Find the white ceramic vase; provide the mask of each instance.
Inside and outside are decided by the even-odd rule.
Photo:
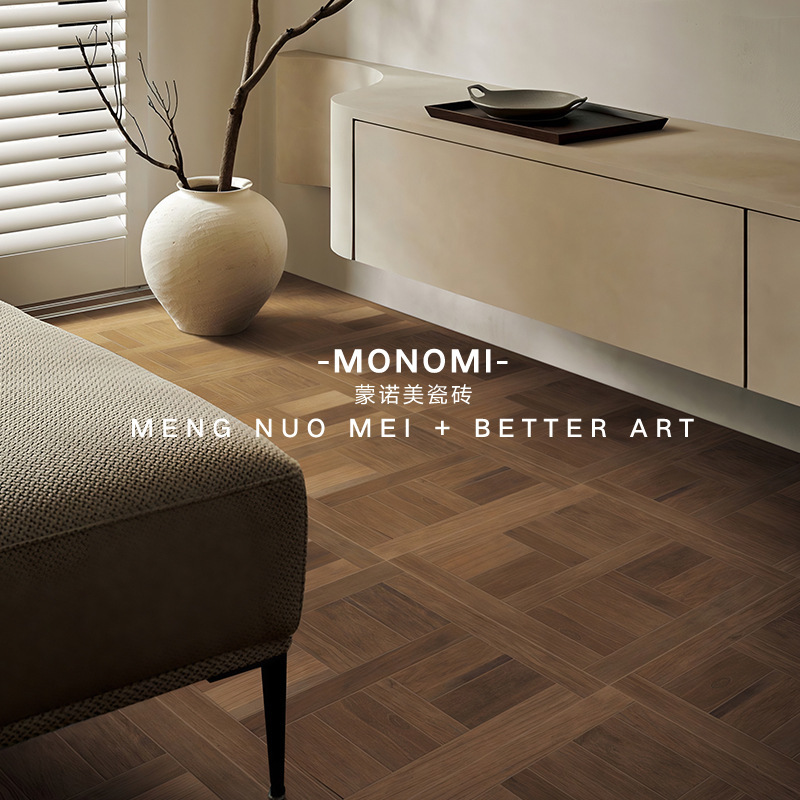
[[[235,334],[246,328],[274,290],[283,272],[287,249],[287,234],[282,218],[270,201],[252,190],[252,183],[244,179],[233,179],[234,188],[229,192],[203,191],[198,187],[217,186],[217,177],[198,177],[189,179],[190,189],[179,188],[156,206],[148,217],[143,230],[141,245],[142,262],[148,285],[180,330],[196,335],[211,336]]]

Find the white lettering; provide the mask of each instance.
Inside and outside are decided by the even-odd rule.
[[[592,423],[592,437],[594,438],[598,432],[600,433],[603,438],[606,438],[606,423],[603,419],[593,418]]]
[[[381,437],[391,438],[395,438],[395,433],[393,432],[395,427],[395,419],[391,418],[385,418],[381,420]]]
[[[335,353],[335,373],[340,372],[340,366],[344,372],[348,373],[353,372],[361,373],[362,369],[362,354],[360,349],[354,350],[351,360],[347,362],[342,350],[336,348]]]
[[[482,367],[486,374],[492,373],[493,365],[491,348],[482,352],[478,349],[468,350],[465,355],[458,349],[449,350],[449,355],[441,349],[429,349],[422,354],[423,367],[426,372],[437,373],[444,371],[449,363],[451,371],[455,373],[479,373]],[[419,353],[415,348],[409,351],[400,349],[396,350],[393,357],[387,350],[378,348],[368,352],[366,356],[366,365],[370,371],[379,374],[389,371],[394,363],[394,371],[400,373],[406,370],[414,374],[418,371]],[[361,373],[364,365],[364,355],[362,349],[355,349],[349,357],[341,349],[335,349],[334,354],[334,372]],[[319,361],[320,365],[331,363],[326,361]],[[482,355],[484,364],[481,364]]]
[[[480,365],[480,353],[478,349],[474,349],[469,352],[466,362],[462,359],[460,351],[456,350],[453,351],[453,372],[459,371],[466,373],[472,371],[478,374]],[[489,373],[491,364],[487,360],[487,371]],[[489,354],[491,351],[487,351]]]
[[[411,359],[406,354],[404,350],[397,350],[397,373],[401,372],[404,365],[407,367],[410,372],[415,373],[417,372],[417,361],[418,351],[415,349],[411,351]]]
[[[370,371],[376,373],[381,373],[386,372],[389,368],[391,361],[389,354],[386,350],[377,349],[370,352],[368,359],[368,366]],[[378,366],[377,357],[383,360],[382,366]]]
[[[287,420],[284,418],[282,422],[282,427],[283,435],[289,438],[295,438],[298,433],[298,421],[295,417],[294,421],[293,419],[294,425],[292,432],[287,431]]]
[[[367,436],[367,437],[371,436],[371,418],[366,418],[363,423],[363,426],[359,429],[357,419],[351,418],[350,423],[350,437],[356,436],[360,437]]]
[[[231,429],[229,421],[225,419],[218,419],[215,420],[213,429],[214,433],[217,438],[230,438],[231,434]]]
[[[272,419],[270,418],[266,426],[259,417],[256,421],[256,436],[261,437],[262,435],[268,438],[272,437]]]
[[[153,418],[145,420],[144,426],[141,426],[138,420],[132,418],[132,436],[134,439],[137,435],[141,438],[147,436],[152,438],[153,434]]]
[[[427,372],[432,373],[437,373],[444,370],[446,363],[446,358],[443,352],[437,349],[433,349],[425,352],[423,359],[423,364]],[[431,357],[434,357],[438,359],[438,366],[434,367],[431,363]],[[453,351],[454,355],[457,351]]]
[[[307,427],[308,434],[313,438],[319,438],[323,436],[325,432],[325,426],[323,421],[319,418],[315,418],[310,420]],[[313,429],[312,429],[315,424],[318,428],[318,432],[315,433]]]
[[[646,439],[648,436],[641,418],[637,419],[629,438],[632,438],[638,433],[642,434]]]
[[[204,434],[204,420],[202,419],[199,420],[199,424],[196,424],[195,421],[188,417],[187,422],[187,433],[186,431],[187,438],[191,438],[193,434],[198,436],[198,437],[202,438]]]

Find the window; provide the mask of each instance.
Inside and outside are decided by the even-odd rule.
[[[101,102],[85,70],[75,37],[94,42],[93,29],[97,26],[98,45],[95,60],[97,76],[113,98],[111,50],[105,38],[112,29],[123,78],[125,53],[125,0],[76,0],[43,2],[35,0],[0,0],[0,257],[125,236],[125,142]]]

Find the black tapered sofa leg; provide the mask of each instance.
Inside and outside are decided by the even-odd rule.
[[[284,772],[285,756],[286,695],[287,687],[287,652],[261,663],[261,671],[269,765],[270,785],[269,799],[274,800],[285,800]]]

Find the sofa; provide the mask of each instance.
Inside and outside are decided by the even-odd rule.
[[[264,680],[272,797],[283,797],[283,742],[285,718],[286,655],[300,618],[304,580],[307,526],[305,484],[298,464],[263,437],[222,410],[106,350],[0,302],[0,643],[0,746],[6,746],[195,682],[261,666]]]

